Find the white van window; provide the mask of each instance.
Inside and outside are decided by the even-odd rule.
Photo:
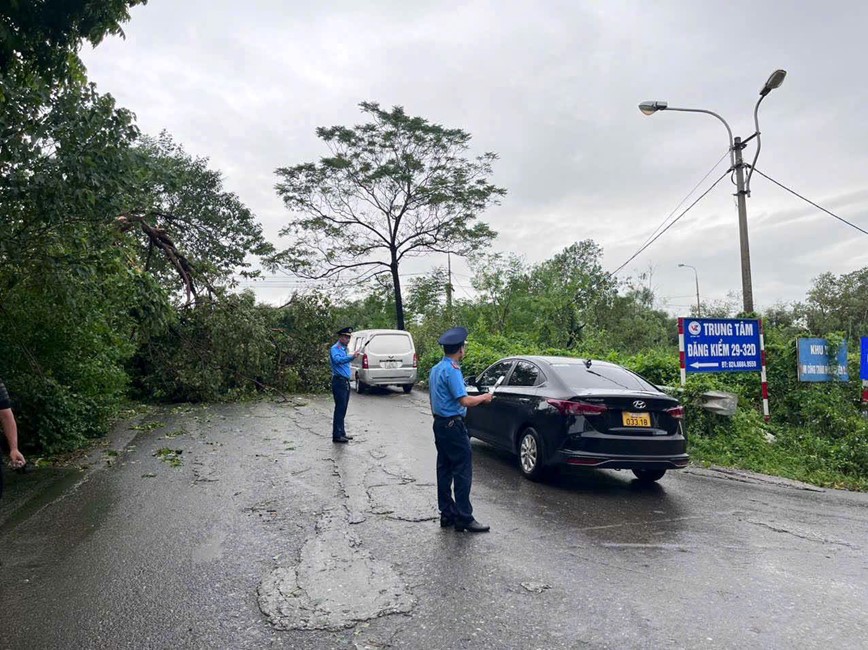
[[[373,354],[400,354],[412,352],[411,338],[405,334],[379,334],[372,337],[366,348],[366,351]]]

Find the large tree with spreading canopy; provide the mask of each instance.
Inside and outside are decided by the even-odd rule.
[[[468,157],[470,135],[461,129],[449,128],[406,114],[401,106],[386,111],[375,102],[361,102],[360,109],[372,120],[362,125],[321,127],[315,131],[330,153],[318,161],[278,169],[277,191],[293,214],[293,220],[280,234],[293,238],[291,246],[273,259],[302,277],[367,280],[380,275],[390,275],[394,296],[397,328],[403,329],[405,324],[400,275],[401,264],[411,257],[438,252],[466,256],[488,245],[496,234],[477,218],[506,191],[488,181],[496,153]]]

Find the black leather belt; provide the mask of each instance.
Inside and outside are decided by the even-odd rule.
[[[351,378],[338,375],[333,375],[332,377],[333,381],[335,379],[340,379],[344,380],[348,382],[351,380],[349,379]]]
[[[434,413],[434,418],[438,420],[446,420],[451,421],[455,420],[462,421],[464,420],[464,417],[459,415],[451,416],[442,416],[435,414]]]

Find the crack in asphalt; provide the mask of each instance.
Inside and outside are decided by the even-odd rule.
[[[826,489],[790,479],[778,477],[756,474],[749,471],[713,466],[708,468],[687,468],[682,472],[695,475],[747,483],[770,485],[792,489],[823,493]]]
[[[798,531],[765,522],[746,519],[745,522],[757,526],[763,527],[778,533],[791,535],[797,538],[817,543],[841,546],[857,550],[862,548],[847,541],[828,538],[809,531]]]
[[[324,510],[317,522],[314,535],[307,540],[302,547],[296,565],[275,568],[261,583],[257,590],[257,598],[260,609],[273,627],[283,630],[338,630],[352,627],[359,623],[391,614],[408,613],[414,608],[416,601],[399,575],[389,563],[377,559],[363,547],[362,540],[348,529],[348,510],[342,506],[343,515],[336,514],[335,509]]]
[[[294,563],[274,568],[261,582],[257,589],[257,600],[260,610],[272,626],[281,630],[340,630],[387,615],[410,613],[416,602],[408,587],[391,563],[377,558],[363,546],[362,540],[351,528],[367,520],[364,513],[393,515],[395,509],[378,497],[377,490],[385,488],[394,493],[395,481],[383,483],[382,475],[400,480],[398,487],[415,483],[414,479],[387,471],[375,458],[373,465],[366,462],[360,476],[354,470],[348,474],[342,463],[346,448],[332,448],[331,453],[319,459],[328,465],[327,472],[337,480],[333,486],[342,505],[337,508],[327,508],[319,514],[313,533],[304,541]],[[320,417],[315,413],[305,413],[295,407],[289,419],[294,427],[319,438],[327,438],[322,421],[310,425],[309,417]],[[414,513],[410,512],[407,516],[414,520]],[[296,472],[308,471],[310,467]]]

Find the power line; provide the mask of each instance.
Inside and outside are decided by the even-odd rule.
[[[453,286],[460,288],[464,293],[464,294],[473,301],[473,297],[468,289],[464,285],[457,283],[453,282]]]
[[[682,199],[662,222],[656,228],[643,243],[643,246],[649,242],[672,217],[675,213],[696,190],[714,171],[726,157],[730,154],[729,148],[714,165],[696,184]]]
[[[833,213],[829,210],[808,199],[786,186],[765,174],[761,170],[754,168],[754,171],[783,189],[789,192],[813,206],[840,221],[864,234],[868,235],[868,231],[867,231],[860,227]]]
[[[642,247],[614,271],[608,275],[614,276],[655,242],[684,216],[700,201],[712,190],[717,186],[720,181],[727,176],[730,170],[727,170],[704,192],[680,214],[655,236],[644,244]]]

